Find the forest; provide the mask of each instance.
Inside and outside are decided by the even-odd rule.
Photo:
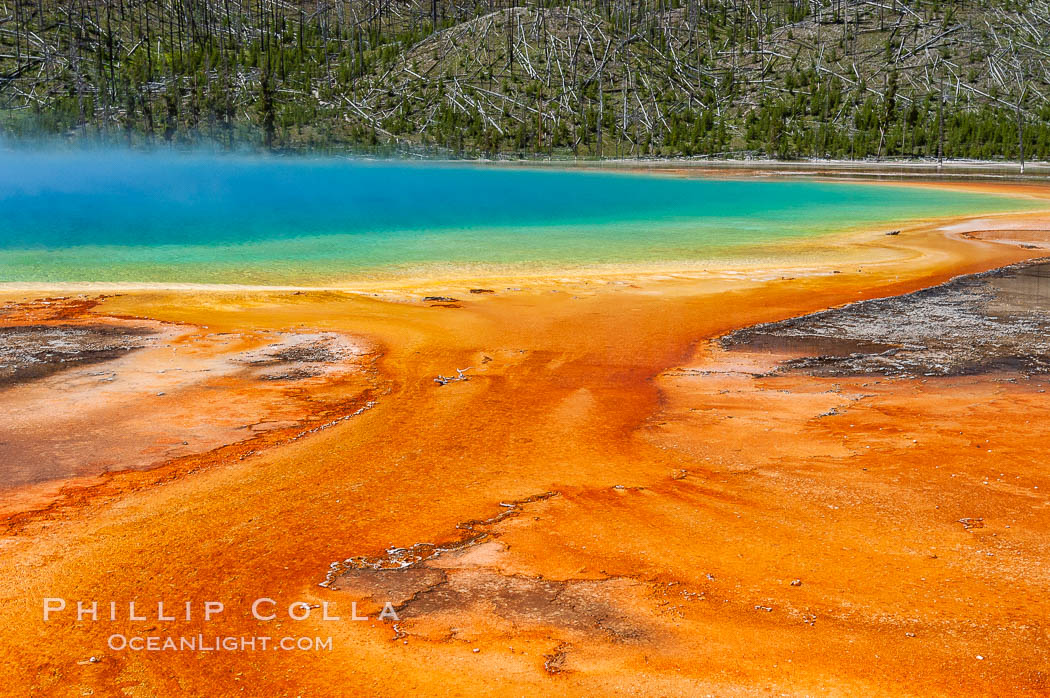
[[[901,158],[1050,159],[1050,3],[997,0],[500,0],[0,0],[0,133],[7,139],[57,138],[90,142],[334,152],[427,154],[451,157],[636,157],[897,159]]]

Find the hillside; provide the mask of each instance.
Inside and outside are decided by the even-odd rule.
[[[53,134],[133,142],[212,142],[290,149],[416,150],[471,155],[687,156],[808,158],[932,157],[1018,159],[1022,128],[1025,158],[1050,158],[1050,2],[956,1],[609,0],[511,5],[375,0],[299,4],[229,0],[4,0],[0,28],[0,128],[11,137]]]

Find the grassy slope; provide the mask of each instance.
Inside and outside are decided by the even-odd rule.
[[[167,2],[6,0],[8,18],[0,26],[0,104],[5,131],[18,135],[55,132],[143,140],[208,140],[297,148],[427,149],[468,154],[680,155],[806,157],[937,156],[940,141],[947,156],[991,159],[1018,156],[1018,117],[1024,123],[1026,157],[1050,157],[1050,19],[1048,2],[818,2],[811,3],[711,0],[545,3],[516,7],[356,0],[319,5],[171,0]]]

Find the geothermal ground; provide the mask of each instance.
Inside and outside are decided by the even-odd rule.
[[[381,293],[123,289],[100,293],[7,291],[0,315],[0,510],[3,514],[0,653],[11,673],[0,692],[11,695],[302,695],[1043,695],[1050,691],[1050,475],[1044,463],[1050,423],[1046,376],[1050,295],[1043,261],[1050,222],[1031,214],[862,236],[856,264],[822,268],[427,284]],[[331,637],[331,646],[307,651],[114,650],[114,637]],[[45,599],[62,599],[66,607],[44,620]],[[77,602],[99,602],[97,619],[76,611]],[[275,617],[261,621],[250,612],[258,598]],[[207,602],[221,602],[224,610],[205,619]]]

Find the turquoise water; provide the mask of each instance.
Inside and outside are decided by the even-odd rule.
[[[797,181],[713,180],[594,172],[234,156],[79,152],[0,152],[0,282],[128,281],[275,284],[315,284],[399,274],[439,275],[457,268],[485,269],[667,262],[691,263],[753,255],[761,246],[911,218],[1001,211],[1035,206],[1033,202],[1003,197],[903,187]]]

